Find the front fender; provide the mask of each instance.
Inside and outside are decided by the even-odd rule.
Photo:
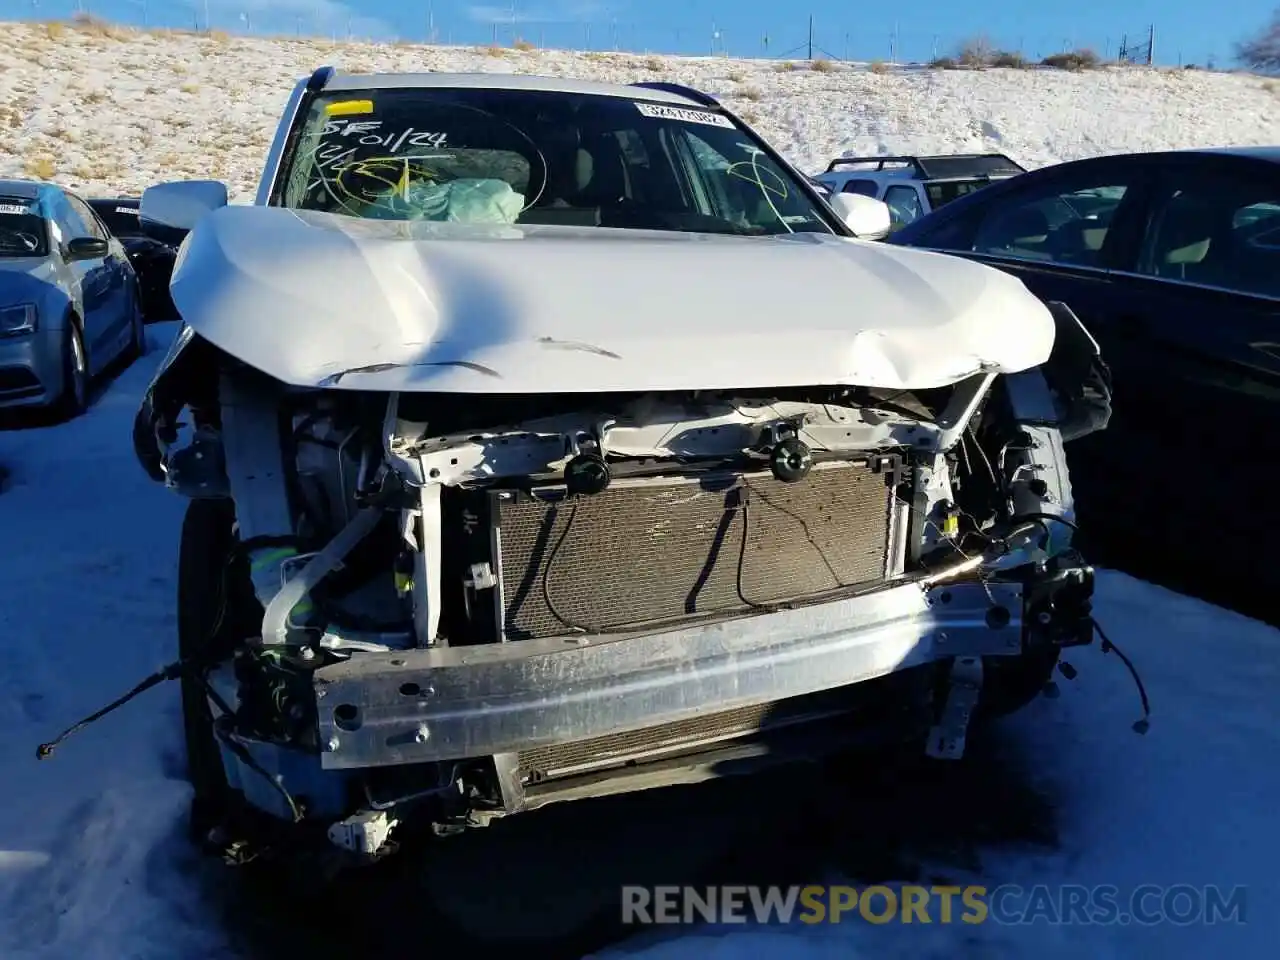
[[[216,382],[217,363],[216,350],[184,323],[180,327],[145,391],[134,418],[132,437],[135,456],[149,477],[157,482],[165,482],[164,460],[168,445],[177,440],[177,420],[185,406],[206,407],[212,402],[211,388]]]

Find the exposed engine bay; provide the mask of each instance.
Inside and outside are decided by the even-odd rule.
[[[983,687],[1029,657],[1052,665],[1060,648],[1091,642],[1092,571],[1071,548],[1072,504],[1062,439],[1082,390],[1051,390],[1040,368],[1014,375],[978,374],[949,387],[914,392],[824,387],[737,391],[519,395],[396,394],[286,387],[184,329],[153,383],[135,426],[135,448],[151,476],[192,500],[234,504],[235,546],[225,559],[221,616],[198,666],[229,786],[252,808],[284,821],[328,823],[329,841],[356,857],[375,858],[395,848],[391,834],[414,809],[439,833],[556,801],[706,776],[702,756],[749,754],[758,739],[789,738],[806,751],[832,727],[846,734],[907,714],[895,737],[918,731],[935,757],[959,756]]]

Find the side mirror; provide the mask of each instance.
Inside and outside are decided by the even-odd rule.
[[[846,224],[858,238],[868,240],[881,240],[890,233],[892,223],[890,209],[884,202],[858,193],[835,193],[828,202]]]
[[[228,192],[225,183],[210,180],[196,181],[174,181],[155,185],[144,190],[139,206],[139,216],[145,233],[149,224],[189,231],[205,214],[228,204]]]
[[[66,246],[66,259],[71,262],[105,258],[110,254],[110,246],[108,241],[93,237],[77,237],[69,241]]]

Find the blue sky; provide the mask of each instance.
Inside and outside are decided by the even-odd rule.
[[[1234,42],[1266,23],[1277,0],[1074,0],[1052,3],[1029,3],[1024,0],[988,0],[980,5],[943,0],[914,0],[906,17],[897,4],[827,0],[780,3],[769,0],[514,0],[332,0],[0,0],[0,17],[65,17],[79,8],[116,20],[172,26],[203,24],[206,6],[214,28],[262,33],[353,34],[364,37],[425,39],[432,20],[440,42],[485,43],[494,39],[510,44],[514,33],[549,46],[699,54],[723,49],[731,55],[805,57],[809,15],[814,17],[815,56],[889,59],[896,30],[898,59],[918,60],[949,52],[967,37],[985,33],[997,47],[1021,50],[1027,57],[1040,57],[1068,46],[1091,46],[1103,55],[1114,55],[1124,34],[1144,41],[1147,27],[1155,22],[1157,62],[1230,65]]]

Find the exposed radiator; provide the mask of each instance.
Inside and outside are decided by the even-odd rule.
[[[616,482],[600,495],[556,503],[525,492],[490,492],[484,515],[500,593],[495,606],[504,640],[572,634],[580,629],[599,632],[751,611],[762,605],[807,598],[885,578],[893,488],[896,458],[885,458],[875,463],[819,463],[801,483],[783,484],[768,473],[724,474],[715,479],[667,478]]]

